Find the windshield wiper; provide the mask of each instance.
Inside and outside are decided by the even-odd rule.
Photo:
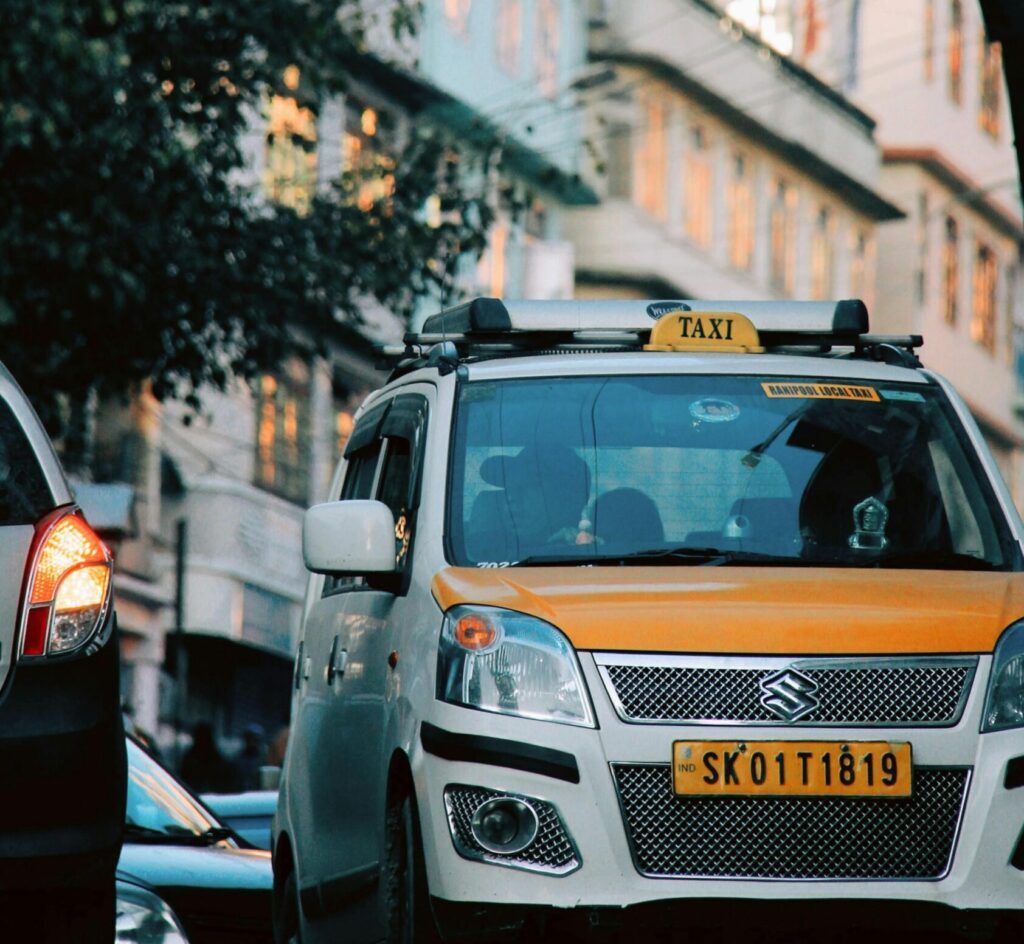
[[[198,833],[180,825],[170,824],[162,829],[145,826],[127,821],[124,827],[124,839],[129,842],[184,845],[212,845],[225,839],[234,837],[234,832],[230,829],[218,826],[212,827]]]
[[[684,545],[676,547],[647,549],[616,556],[619,559],[625,560],[662,561],[685,561],[713,566],[748,563],[771,566],[806,566],[807,562],[800,558],[788,557],[753,551],[712,547],[697,547]]]
[[[182,836],[177,833],[166,830],[149,827],[138,824],[127,822],[124,826],[123,833],[124,839],[129,842],[177,844],[181,842]]]
[[[749,563],[770,566],[807,566],[808,562],[799,558],[792,558],[750,551],[724,549],[713,547],[696,547],[683,545],[676,547],[665,547],[617,553],[603,553],[577,557],[547,556],[533,555],[516,562],[510,566],[582,566],[631,562],[646,563],[688,563],[712,566]]]
[[[998,568],[991,562],[973,555],[937,550],[915,550],[879,556],[868,565],[884,568],[927,569],[977,571],[992,571]]]

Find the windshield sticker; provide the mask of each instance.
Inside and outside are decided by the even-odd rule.
[[[703,423],[714,423],[729,422],[739,418],[740,410],[738,406],[730,401],[716,398],[703,398],[690,404],[689,411],[692,417],[697,421]]]
[[[888,400],[913,402],[922,403],[926,401],[924,395],[916,391],[896,390],[881,390],[880,393],[883,398]]]
[[[789,398],[851,400],[870,402],[879,402],[880,398],[874,387],[842,384],[804,383],[766,382],[761,385],[768,398]]]

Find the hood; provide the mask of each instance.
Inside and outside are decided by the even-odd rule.
[[[532,567],[500,569],[448,568],[436,574],[431,589],[442,610],[462,603],[502,607],[530,614],[561,628],[577,649],[732,654],[922,654],[991,652],[1005,627],[1024,616],[1024,574],[881,569],[710,567]]]

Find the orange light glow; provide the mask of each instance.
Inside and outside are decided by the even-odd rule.
[[[56,594],[55,607],[58,614],[67,611],[101,607],[106,597],[110,576],[110,569],[105,563],[80,568],[69,573],[60,584]]]
[[[480,651],[486,649],[494,643],[497,637],[497,630],[487,619],[478,615],[468,615],[459,619],[454,628],[454,637],[457,643],[467,650],[474,651]]]
[[[100,564],[109,575],[107,564],[109,557],[104,545],[84,520],[70,514],[59,521],[46,538],[38,556],[33,578],[30,599],[32,604],[52,601],[61,580],[68,571],[83,564]]]

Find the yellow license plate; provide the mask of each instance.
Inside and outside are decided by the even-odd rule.
[[[910,797],[912,790],[912,759],[910,742],[859,741],[677,741],[673,743],[672,763],[675,794],[686,796],[829,796],[893,798]]]

